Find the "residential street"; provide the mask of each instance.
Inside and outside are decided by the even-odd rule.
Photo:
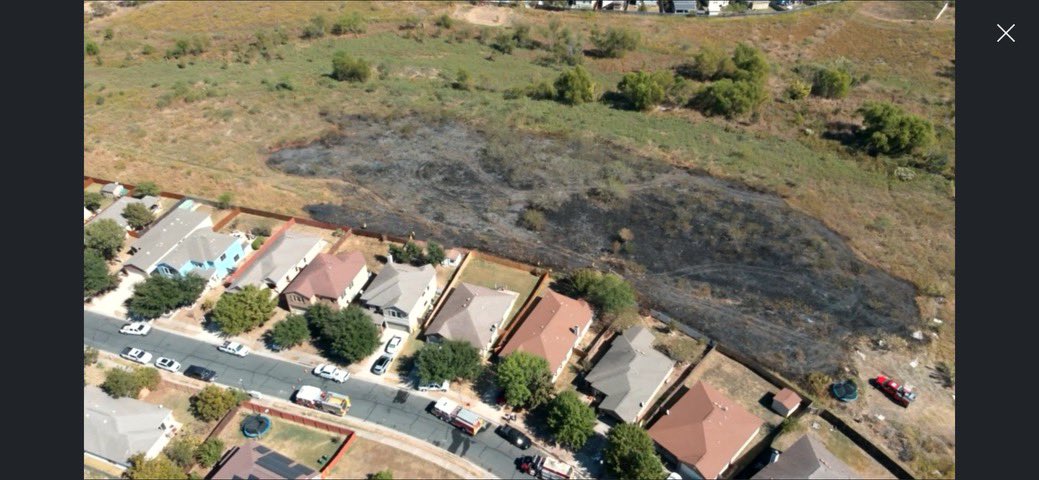
[[[425,441],[465,458],[502,478],[525,478],[515,467],[514,460],[525,454],[535,455],[535,449],[524,452],[506,442],[488,428],[473,438],[426,412],[431,400],[406,391],[355,379],[340,384],[314,376],[308,367],[255,354],[242,358],[219,352],[215,346],[191,338],[154,329],[145,337],[122,335],[118,331],[125,321],[84,310],[84,344],[117,354],[125,347],[132,346],[143,349],[157,356],[166,356],[179,361],[186,368],[191,365],[199,365],[217,371],[217,383],[261,392],[265,395],[288,399],[301,384],[315,386],[351,396],[352,406],[348,415],[385,426]]]

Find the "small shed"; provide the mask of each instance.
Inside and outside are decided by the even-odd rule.
[[[782,388],[773,398],[772,405],[772,409],[784,417],[789,417],[799,406],[802,400],[800,396],[792,390],[788,388]]]
[[[464,254],[461,250],[454,248],[444,251],[444,258],[441,263],[442,265],[452,267],[459,265]]]
[[[101,194],[105,196],[116,198],[120,197],[127,193],[127,189],[117,182],[115,182],[104,185],[101,190]]]

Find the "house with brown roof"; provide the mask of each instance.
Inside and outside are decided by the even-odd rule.
[[[650,436],[672,461],[679,465],[679,473],[686,478],[717,479],[728,473],[731,467],[749,447],[764,422],[735,402],[722,394],[706,383],[699,381],[686,391],[678,401],[664,412],[648,430]]]
[[[463,282],[450,295],[426,330],[427,340],[434,341],[448,340],[467,341],[475,347],[484,355],[490,350],[518,297],[518,293],[506,290],[497,290]]]
[[[815,438],[809,435],[805,435],[780,454],[776,462],[768,465],[751,478],[756,479],[854,479],[858,478],[846,464],[837,458],[829,451]]]
[[[346,307],[359,294],[369,278],[369,273],[363,253],[355,252],[342,252],[336,255],[325,253],[318,254],[283,291],[283,295],[290,310],[294,313],[302,313],[315,304],[321,302],[337,309]]]
[[[774,395],[772,403],[772,409],[776,412],[785,417],[789,417],[799,406],[802,400],[800,396],[792,390],[788,388],[784,388]]]
[[[499,353],[501,357],[517,351],[524,351],[544,358],[548,361],[553,381],[559,376],[576,347],[592,323],[593,313],[591,306],[585,301],[571,298],[549,290],[540,300],[519,326]]]
[[[320,473],[307,466],[253,440],[248,440],[243,445],[235,447],[228,451],[216,465],[206,478],[215,480],[232,479],[286,479],[290,480],[305,479],[316,479],[321,478]]]

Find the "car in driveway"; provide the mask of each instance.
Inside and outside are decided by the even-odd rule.
[[[524,450],[530,448],[531,444],[530,438],[523,433],[507,425],[501,425],[496,428],[495,432],[514,446]]]
[[[215,371],[207,368],[195,365],[191,365],[182,373],[187,377],[209,382],[213,381],[217,375]]]
[[[223,352],[241,357],[245,357],[249,353],[249,349],[244,345],[237,342],[229,341],[225,341],[218,349]]]
[[[320,364],[313,371],[314,374],[320,377],[342,383],[349,379],[350,375],[348,371],[331,364]]]
[[[155,366],[160,369],[175,373],[179,371],[181,367],[180,363],[172,359],[165,357],[159,357],[155,362]]]
[[[401,345],[403,339],[399,336],[393,336],[387,343],[385,349],[386,354],[392,355],[396,353]]]
[[[120,356],[126,359],[142,364],[148,364],[152,358],[152,354],[137,348],[127,347],[121,352]]]
[[[125,325],[119,330],[121,334],[136,335],[143,336],[148,334],[152,328],[150,324],[146,322],[132,322]]]
[[[444,392],[448,391],[449,384],[450,384],[449,380],[445,380],[442,382],[432,382],[424,384],[419,384],[418,389],[420,392],[435,391]]]
[[[371,371],[377,375],[381,375],[385,373],[388,369],[389,364],[392,360],[392,357],[388,355],[383,355],[374,362]]]

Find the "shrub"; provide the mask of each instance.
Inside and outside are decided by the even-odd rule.
[[[392,480],[394,479],[392,471],[389,469],[385,469],[371,475],[371,480]]]
[[[202,443],[195,449],[194,456],[195,460],[204,468],[208,468],[215,464],[222,456],[225,446],[222,440],[218,438],[210,438]]]
[[[701,89],[693,100],[693,105],[708,114],[723,115],[730,118],[749,113],[757,109],[765,101],[765,92],[761,84],[748,81],[735,81],[728,79],[722,79]]]
[[[532,231],[540,231],[544,229],[546,221],[544,214],[540,211],[532,208],[527,208],[520,217],[520,225],[525,228]]]
[[[147,56],[149,56],[155,53],[155,47],[151,45],[145,45],[141,50],[141,54]]]
[[[496,35],[491,45],[491,47],[505,54],[511,54],[516,47],[516,41],[513,36],[506,32],[502,32]]]
[[[511,35],[515,41],[516,45],[520,48],[530,49],[535,47],[536,43],[532,38],[530,34],[531,29],[529,25],[523,24],[516,24]]]
[[[935,139],[934,127],[932,123],[920,117],[906,113],[897,106],[884,102],[869,102],[859,109],[858,113],[862,115],[864,125],[862,136],[865,146],[872,152],[890,155],[913,152],[931,145]]]
[[[623,76],[617,87],[620,92],[635,110],[648,110],[664,101],[668,87],[673,83],[673,76],[663,72],[652,74],[639,71],[627,73]]]
[[[112,28],[106,28],[104,31],[103,38],[106,40],[110,40],[114,38],[114,32]]]
[[[371,74],[371,68],[369,64],[362,59],[356,59],[350,56],[344,51],[337,51],[332,60],[333,70],[332,75],[335,79],[340,81],[363,82],[367,81]]]
[[[420,18],[412,15],[405,18],[404,22],[398,27],[402,30],[413,30],[422,27],[422,23]]]
[[[102,389],[111,396],[115,398],[127,397],[132,398],[137,398],[140,394],[141,390],[145,388],[152,389],[156,388],[161,381],[161,376],[156,369],[148,367],[137,367],[129,371],[119,368],[113,368],[106,371],[105,380],[101,385]]]
[[[186,468],[192,466],[195,462],[195,451],[198,446],[196,439],[182,435],[174,438],[169,443],[163,451],[169,459],[182,468]]]
[[[807,376],[808,390],[819,399],[829,398],[829,386],[833,383],[833,379],[825,373],[815,371],[817,372],[810,372]]]
[[[473,82],[471,77],[469,73],[464,69],[460,68],[456,74],[456,78],[454,82],[452,82],[452,88],[459,90],[468,91],[472,90],[473,86]]]
[[[271,236],[271,225],[267,224],[258,225],[253,227],[250,231],[253,235],[267,237]]]
[[[581,66],[577,66],[572,69],[562,72],[556,80],[554,84],[558,99],[562,102],[572,105],[576,105],[593,101],[595,85],[587,71]]]
[[[560,286],[566,294],[586,299],[602,313],[608,315],[620,312],[635,305],[635,292],[632,286],[618,275],[611,273],[605,274],[596,270],[588,269],[579,269],[572,272],[560,282]]]
[[[161,192],[159,187],[154,182],[150,181],[144,181],[137,185],[134,190],[133,196],[137,198],[142,198],[145,196],[158,196]]]
[[[314,39],[323,37],[327,33],[328,29],[327,21],[324,16],[318,15],[319,16],[312,17],[309,22],[304,28],[301,35],[302,39]]]
[[[99,53],[99,47],[95,41],[88,39],[84,39],[84,51],[85,55],[90,56],[97,56]]]
[[[834,69],[821,69],[816,72],[812,86],[812,94],[826,98],[842,98],[847,95],[851,85],[851,76],[842,70]]]
[[[253,241],[251,244],[251,248],[255,251],[260,249],[265,241],[266,241],[267,237],[261,236],[257,236]]]
[[[354,34],[362,34],[366,32],[365,20],[357,13],[353,11],[353,13],[340,17],[332,26],[331,33],[335,35],[341,35],[349,33]]]
[[[229,209],[233,200],[233,195],[229,192],[224,192],[218,197],[216,206],[220,209]]]
[[[435,242],[429,242],[426,249],[425,262],[435,266],[441,264],[445,258],[445,252],[442,246]]]
[[[793,100],[798,100],[806,98],[812,92],[812,86],[803,81],[795,79],[787,88],[786,92],[788,97]]]
[[[270,295],[270,290],[252,285],[248,285],[236,293],[226,293],[220,297],[211,314],[211,318],[219,327],[222,332],[230,336],[237,335],[262,325],[270,318],[273,313],[277,303]]]
[[[224,416],[233,408],[245,400],[246,396],[244,392],[234,391],[214,385],[208,385],[190,399],[190,406],[192,414],[200,420],[208,422],[218,420]]]
[[[291,315],[282,321],[277,323],[267,334],[269,341],[280,349],[287,349],[302,344],[310,335],[306,319],[300,315]]]
[[[723,78],[731,78],[736,69],[735,65],[730,57],[724,54],[721,50],[708,46],[703,46],[693,58],[692,68],[683,72],[686,76],[701,80],[715,80]]]
[[[575,33],[568,28],[554,32],[554,38],[551,44],[550,51],[552,55],[551,60],[558,63],[574,66],[581,64],[583,61],[583,40],[579,33]]]
[[[89,346],[84,348],[84,366],[88,366],[97,363],[99,355],[99,351],[95,348]]]
[[[736,69],[732,77],[735,80],[744,80],[759,83],[763,83],[767,76],[769,68],[767,60],[761,51],[740,42],[735,49],[732,59]]]
[[[639,36],[637,32],[622,28],[608,28],[604,33],[596,27],[591,31],[591,41],[596,48],[596,52],[598,56],[609,58],[621,58],[626,52],[635,50],[638,46]]]
[[[88,209],[92,211],[97,211],[100,207],[103,201],[104,197],[98,192],[86,192],[84,195],[84,206]]]
[[[142,479],[162,479],[177,480],[189,478],[183,469],[176,464],[164,454],[160,454],[156,457],[149,460],[145,460],[143,452],[135,454],[129,458],[130,467],[124,471],[123,476],[131,480]]]
[[[444,14],[438,17],[437,17],[434,23],[437,26],[446,29],[451,29],[453,25],[453,20],[448,14]]]
[[[205,52],[209,45],[209,41],[206,37],[195,36],[190,38],[180,38],[176,40],[173,47],[167,50],[165,57],[168,59],[177,59],[189,55],[197,56]]]

